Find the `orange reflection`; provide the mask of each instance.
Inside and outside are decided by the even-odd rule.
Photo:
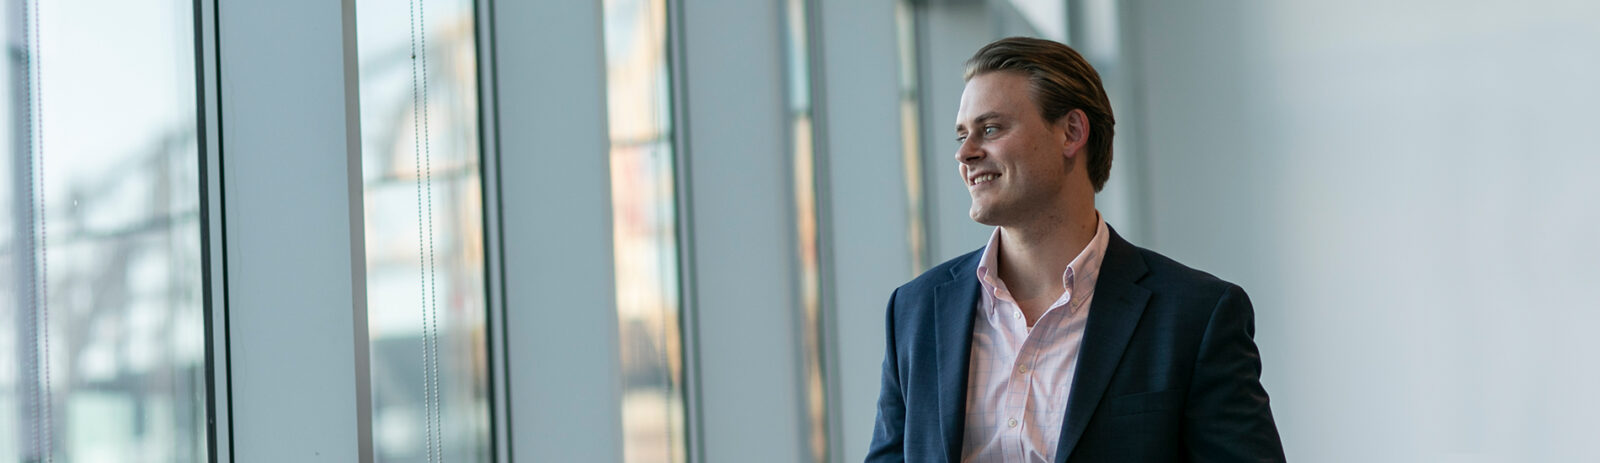
[[[623,389],[622,404],[625,461],[636,462],[680,462],[685,460],[681,351],[679,328],[679,286],[673,150],[671,145],[670,100],[666,39],[666,13],[664,1],[605,0],[603,7],[606,42],[616,290]]]

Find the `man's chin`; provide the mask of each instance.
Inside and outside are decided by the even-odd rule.
[[[974,221],[981,224],[991,226],[998,226],[999,222],[993,211],[985,208],[974,207],[970,209],[969,214],[970,218]]]

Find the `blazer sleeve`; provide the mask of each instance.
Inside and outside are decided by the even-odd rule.
[[[895,346],[895,324],[894,307],[898,289],[891,295],[886,313],[885,334],[886,345],[882,367],[882,374],[880,394],[877,404],[877,417],[872,440],[865,462],[872,463],[904,462],[905,404],[903,390],[900,386],[899,370]]]
[[[1285,458],[1280,439],[1270,409],[1269,398],[1260,382],[1261,366],[1259,351],[1253,340],[1254,318],[1252,306],[1246,293],[1237,286],[1229,284],[1214,308],[1199,346],[1185,413],[1184,437],[1193,462],[1283,462]]]

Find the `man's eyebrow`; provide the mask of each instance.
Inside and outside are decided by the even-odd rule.
[[[996,111],[991,111],[982,114],[974,118],[973,121],[975,125],[991,120],[1001,118],[1003,115]],[[955,129],[959,132],[962,128],[962,124],[958,123]]]

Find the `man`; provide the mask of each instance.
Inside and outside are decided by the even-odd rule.
[[[867,461],[1146,462],[1205,461],[1209,462],[1284,461],[1284,456],[1260,376],[1251,303],[1240,287],[1126,242],[1100,218],[1093,198],[1107,180],[1111,163],[1112,111],[1097,74],[1079,54],[1063,44],[1038,39],[1010,38],[988,44],[969,60],[956,123],[958,169],[972,199],[970,215],[977,222],[996,227],[986,247],[941,264],[894,291],[887,309],[887,338],[877,422]]]

